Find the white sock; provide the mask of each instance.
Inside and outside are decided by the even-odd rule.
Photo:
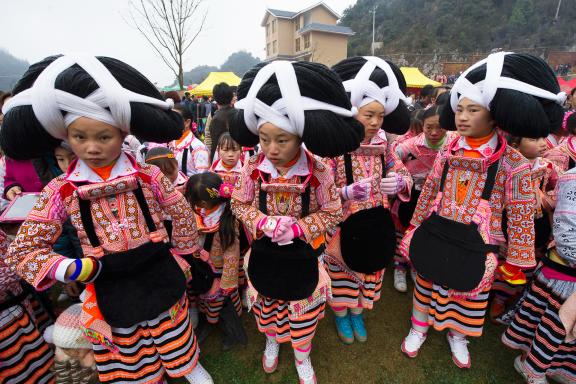
[[[308,344],[302,347],[294,348],[294,353],[296,361],[300,363],[310,356],[311,349],[311,343]]]

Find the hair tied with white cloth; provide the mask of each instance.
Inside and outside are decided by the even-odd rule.
[[[126,133],[130,133],[131,111],[130,102],[136,102],[149,104],[168,111],[173,108],[174,104],[173,100],[169,99],[165,101],[136,93],[124,88],[103,64],[96,57],[88,55],[65,55],[56,59],[45,68],[35,81],[32,87],[20,92],[6,102],[1,110],[5,115],[14,107],[30,105],[37,119],[46,131],[54,138],[64,140],[67,136],[67,127],[78,118],[83,117],[91,118],[116,127]],[[56,79],[63,72],[76,64],[86,71],[96,82],[99,88],[86,97],[82,98],[72,94],[55,88]]]
[[[387,115],[395,111],[401,100],[407,105],[412,104],[412,99],[405,96],[399,86],[398,81],[390,65],[384,60],[380,58],[372,56],[363,56],[366,62],[354,78],[343,82],[345,90],[350,93],[351,104],[356,108],[360,108],[372,102],[376,101],[384,106],[384,114]],[[384,71],[388,79],[388,86],[381,88],[374,82],[369,79],[376,67]]]
[[[344,117],[355,117],[357,109],[350,110],[305,96],[301,95],[295,71],[291,61],[274,61],[260,69],[252,83],[246,96],[235,104],[235,108],[243,110],[245,124],[254,135],[258,135],[258,130],[264,123],[270,123],[292,134],[302,137],[304,132],[305,122],[305,111],[318,110],[329,111]],[[275,74],[282,97],[269,106],[257,98],[258,92]]]
[[[452,89],[450,101],[452,110],[456,112],[458,102],[463,98],[467,98],[475,102],[488,109],[498,89],[508,89],[517,91],[537,97],[553,101],[562,106],[567,98],[566,92],[560,92],[556,94],[510,77],[502,76],[502,70],[504,66],[504,61],[506,56],[515,53],[511,52],[498,52],[492,54],[468,68],[457,80]],[[486,74],[484,80],[478,82],[474,84],[466,78],[469,73],[484,64],[486,65]]]

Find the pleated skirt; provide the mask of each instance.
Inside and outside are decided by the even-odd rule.
[[[260,295],[252,307],[256,320],[259,331],[270,336],[275,335],[277,343],[285,343],[290,342],[293,348],[301,347],[311,343],[316,331],[318,323],[324,316],[325,312],[325,302],[319,303],[300,315],[291,314],[289,307],[291,302],[276,299],[266,298]]]
[[[54,359],[54,353],[44,339],[35,321],[23,306],[17,305],[0,312],[0,383],[7,384],[34,383],[43,384],[56,382],[51,369]]]
[[[162,380],[165,374],[171,377],[181,377],[191,372],[196,366],[199,355],[199,350],[188,312],[188,300],[184,299],[182,308],[172,321],[168,310],[153,320],[139,323],[129,328],[112,328],[113,342],[118,348],[118,352],[113,352],[100,345],[94,344],[93,347],[100,383],[156,383]]]
[[[559,310],[564,301],[550,290],[543,282],[535,277],[526,296],[516,314],[514,319],[502,337],[503,343],[511,348],[520,350],[526,353],[525,366],[537,375],[561,376],[576,383],[576,341],[568,343],[564,341],[566,333],[559,317]]]
[[[205,300],[201,298],[197,298],[198,306],[200,311],[205,314],[207,321],[211,324],[217,324],[219,320],[219,316],[220,312],[224,306],[225,302],[225,298],[218,298],[214,300]],[[238,290],[237,290],[230,294],[230,298],[238,316],[242,316],[242,304]]]
[[[326,270],[331,280],[332,297],[329,301],[329,304],[334,307],[359,308],[372,309],[375,302],[379,301],[385,269],[369,274],[357,274],[340,265],[325,259],[324,264]]]
[[[440,331],[450,329],[454,330],[468,336],[477,337],[481,336],[483,329],[490,290],[489,288],[481,292],[477,297],[471,298],[457,298],[449,296],[446,288],[438,285],[426,280],[419,275],[417,275],[414,291],[413,302],[414,307],[420,311],[428,314],[428,322],[435,330]]]

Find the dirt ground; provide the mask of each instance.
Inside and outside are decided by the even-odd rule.
[[[513,361],[517,353],[505,347],[499,340],[504,327],[486,324],[484,336],[470,340],[469,348],[472,359],[472,367],[468,370],[462,370],[456,367],[452,361],[445,333],[431,332],[416,359],[409,359],[400,352],[400,345],[408,331],[411,307],[411,293],[401,294],[393,289],[392,273],[386,273],[381,300],[376,304],[374,310],[366,312],[365,319],[368,332],[368,342],[345,345],[337,338],[332,312],[328,311],[319,326],[313,342],[312,361],[319,383],[378,383],[399,384],[404,383],[467,384],[524,383],[513,367]],[[264,373],[261,366],[261,358],[265,343],[265,337],[258,332],[252,313],[242,315],[249,338],[247,347],[237,347],[223,354],[220,350],[220,332],[212,333],[202,345],[201,362],[211,374],[216,384],[225,383],[298,383],[291,347],[285,344],[281,347],[279,364],[276,372],[269,375]],[[175,379],[174,383],[184,383]]]

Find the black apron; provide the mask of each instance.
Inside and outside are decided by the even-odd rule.
[[[215,273],[207,262],[191,255],[187,255],[183,257],[191,266],[192,278],[188,286],[190,293],[195,295],[199,294],[203,294],[209,291],[213,284],[214,279],[221,277],[221,274]],[[206,252],[210,253],[215,233],[207,233],[205,237],[203,248]]]
[[[419,198],[421,194],[421,191],[416,189],[414,185],[411,191],[410,200],[406,202],[400,201],[398,208],[398,218],[401,224],[404,228],[408,228],[417,205]]]
[[[113,327],[127,328],[141,322],[155,319],[162,313],[168,310],[184,296],[186,281],[184,273],[170,252],[170,244],[162,242],[156,243],[150,241],[135,248],[127,251],[108,254],[100,258],[101,270],[94,283],[97,301],[99,309],[107,323]],[[84,228],[91,245],[95,248],[101,245],[94,228],[89,200],[79,199],[81,219]],[[138,188],[133,191],[146,222],[149,232],[156,232],[156,226],[153,220],[141,186],[139,182]]]
[[[340,224],[340,246],[343,259],[346,264],[351,270],[362,273],[372,273],[384,269],[393,257],[396,245],[395,227],[389,209],[381,206],[359,211],[349,216],[345,221]],[[354,183],[351,158],[350,154],[344,154],[344,160],[347,185]],[[385,164],[384,157],[382,154],[382,177],[385,177]]]
[[[480,234],[476,223],[465,224],[442,217],[433,212],[415,231],[410,244],[409,257],[413,267],[422,277],[439,285],[463,292],[471,291],[479,285],[485,273],[486,254],[490,252],[498,252],[499,246],[486,244]],[[489,202],[495,182],[500,161],[495,161],[488,169],[487,176],[481,198]],[[447,160],[444,166],[439,191],[443,191],[446,176],[449,168]]]
[[[268,236],[264,236],[260,239],[256,239],[252,243],[251,252],[248,265],[248,275],[251,283],[258,292],[264,297],[288,301],[295,301],[305,299],[311,296],[317,286],[319,278],[318,259],[323,250],[323,246],[315,250],[306,242],[298,238],[293,240],[292,244],[281,246],[273,242]],[[302,218],[309,214],[310,197],[310,185],[309,182],[302,196]],[[267,192],[260,189],[259,198],[259,210],[267,215],[267,208],[266,204]]]

